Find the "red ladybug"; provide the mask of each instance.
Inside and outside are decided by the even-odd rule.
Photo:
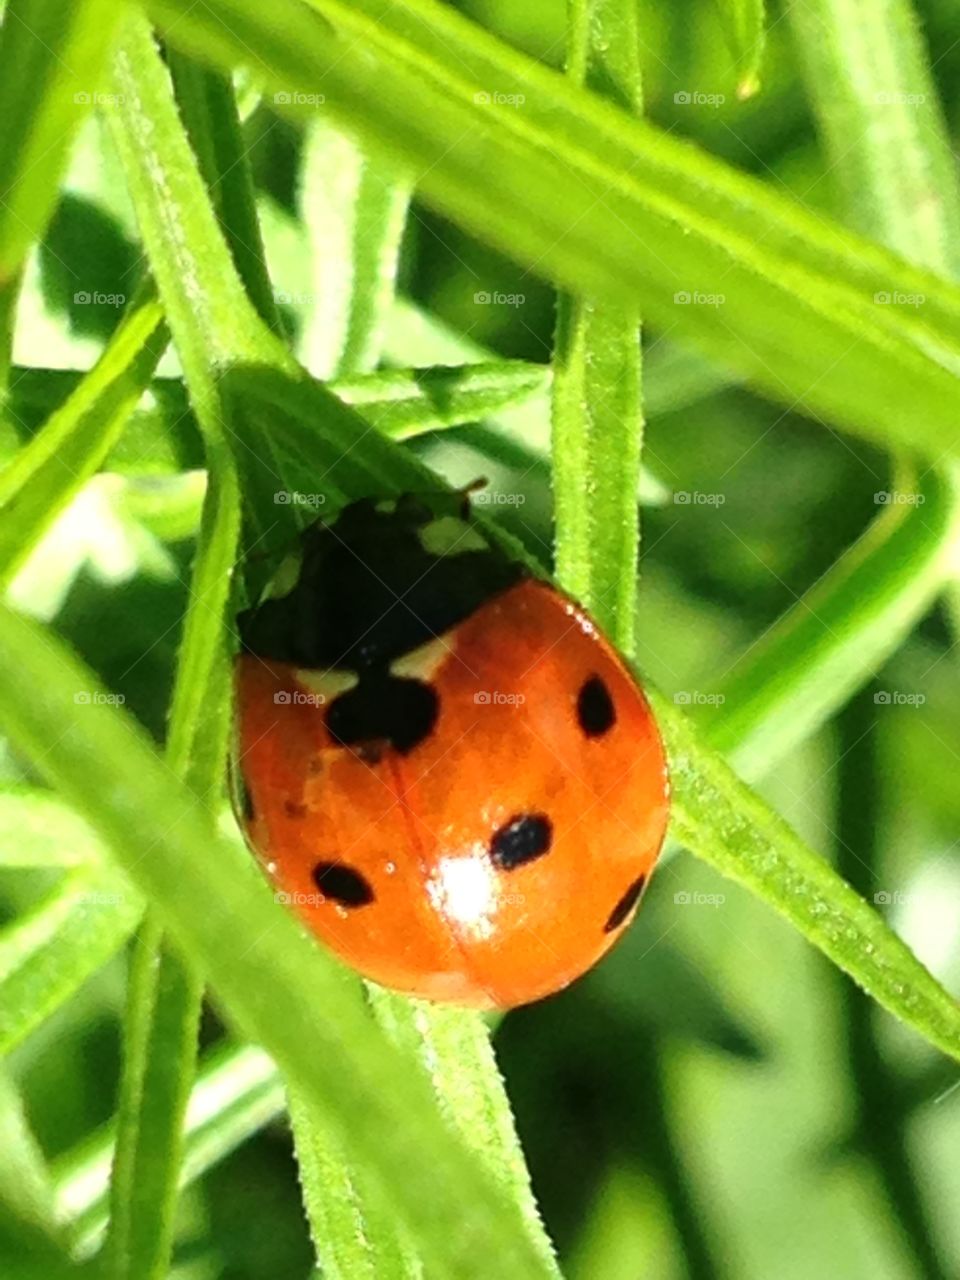
[[[431,999],[488,1007],[516,1006],[555,992],[588,969],[616,940],[633,915],[664,838],[668,815],[668,780],[663,746],[647,702],[627,668],[580,607],[549,585],[530,577],[489,543],[459,503],[406,497],[386,503],[358,502],[302,533],[296,584],[239,616],[243,650],[237,661],[239,772],[244,832],[279,889],[315,933],[346,962],[381,984]]]

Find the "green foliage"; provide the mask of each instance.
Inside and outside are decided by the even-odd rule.
[[[949,992],[960,891],[945,858],[960,818],[952,770],[959,702],[948,621],[956,613],[960,203],[952,145],[955,20],[929,1],[930,60],[907,1],[811,0],[765,32],[762,3],[703,0],[691,16],[625,0],[575,0],[563,20],[551,4],[466,6],[495,32],[432,0],[144,1],[140,8],[9,0],[0,32],[0,363],[7,377],[0,420],[0,711],[0,1094],[0,1259],[11,1276],[220,1277],[306,1274],[311,1244],[325,1276],[362,1277],[708,1275],[948,1276],[960,1254],[906,1156],[908,1124],[941,1196],[959,1170],[945,1115],[953,1077],[934,1050],[960,1061],[960,1008]],[[485,1018],[368,988],[314,944],[266,889],[225,810],[234,612],[316,507],[370,494],[467,484],[484,475],[477,517],[536,574],[554,573],[643,669],[671,762],[673,839],[630,936],[572,991],[500,1022],[496,1060]],[[148,274],[118,323],[91,328],[63,309],[63,277],[96,283],[136,236]],[[889,1235],[861,1259],[849,1214],[877,1189]],[[811,1150],[839,1152],[846,1192],[811,1199]],[[32,257],[61,196],[60,216],[99,228],[73,248],[60,230]],[[919,933],[911,902],[939,874]],[[785,1248],[795,1220],[821,1227]],[[845,1162],[852,1147],[867,1155],[868,1176]],[[300,1193],[281,1121],[289,1113]]]

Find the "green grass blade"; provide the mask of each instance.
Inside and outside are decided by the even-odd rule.
[[[429,430],[459,426],[494,417],[506,409],[526,403],[530,398],[543,394],[549,386],[550,372],[547,367],[520,361],[500,361],[473,365],[391,370],[355,377],[337,378],[329,384],[330,391],[352,407],[384,434],[395,440],[406,440]]]
[[[24,785],[9,786],[0,789],[0,868],[47,868],[79,866],[100,862],[103,855],[102,846],[86,823],[51,791]]]
[[[421,194],[476,235],[572,290],[641,306],[649,321],[698,343],[719,361],[741,369],[774,398],[861,432],[877,442],[960,456],[957,371],[960,367],[960,291],[689,146],[618,110],[509,48],[445,5],[424,0],[382,6],[382,0],[315,0],[316,15],[294,0],[277,0],[267,15],[247,0],[214,0],[200,9],[172,0],[152,0],[151,6],[172,41],[229,64],[249,58],[245,46],[258,50],[258,68],[273,85],[310,92],[322,84],[328,110],[411,166]],[[924,298],[922,306],[883,305],[882,297]],[[723,296],[723,306],[697,305],[696,294]],[[562,156],[553,143],[564,136]]]
[[[3,1152],[3,1159],[0,1163],[0,1201],[7,1213],[48,1236],[55,1245],[62,1246],[62,1234],[59,1222],[53,1180],[45,1158],[31,1129],[19,1091],[4,1068],[0,1066],[0,1148]]]
[[[231,79],[196,63],[173,50],[167,50],[166,58],[184,125],[209,191],[238,274],[256,311],[276,331],[280,332],[280,321],[267,268],[250,167],[249,150],[244,141]]]
[[[128,998],[124,1029],[124,1062],[110,1200],[110,1218],[106,1263],[110,1275],[118,1280],[153,1280],[167,1275],[183,1144],[182,1123],[193,1079],[202,987],[184,962],[162,944],[162,929],[154,922],[147,922],[138,940],[128,981]]]
[[[101,79],[122,8],[111,0],[77,0],[65,7],[59,0],[8,0],[0,33],[0,117],[4,122],[0,146],[0,289],[5,289],[18,270],[29,246],[42,235],[57,199],[58,187],[73,139],[102,86]]]
[[[932,605],[952,573],[960,545],[960,488],[950,475],[931,471],[912,489],[916,502],[888,505],[860,539],[828,571],[759,641],[749,647],[718,686],[723,702],[702,720],[711,743],[734,763],[738,773],[749,779],[759,778],[796,745],[817,730],[891,655]]]
[[[671,834],[725,875],[745,885],[772,906],[891,1013],[955,1059],[960,1059],[960,1007],[873,909],[762,800],[734,775],[728,764],[702,748],[691,722],[658,692],[648,689],[669,753],[673,794]]]
[[[81,718],[68,695],[90,675],[47,631],[4,609],[0,609],[0,706],[10,737],[84,814],[160,913],[176,939],[209,977],[233,1023],[268,1050],[310,1105],[327,1111],[334,1131],[368,1184],[388,1200],[415,1233],[426,1264],[467,1279],[489,1275],[489,1257],[496,1256],[499,1275],[526,1278],[544,1274],[540,1259],[520,1228],[518,1207],[494,1184],[437,1112],[430,1089],[417,1064],[388,1042],[358,998],[358,981],[314,946],[270,893],[248,858],[229,841],[211,837],[203,810],[159,761],[144,734],[123,710],[97,703]]]
[[[70,396],[0,475],[0,583],[9,581],[40,537],[87,480],[97,472],[124,429],[128,417],[153,374],[167,342],[162,311],[151,286],[146,287],[132,305],[93,369],[76,385]]]
[[[185,1115],[183,1155],[180,1168],[180,1189],[193,1182],[259,1130],[283,1115],[285,1104],[284,1090],[277,1069],[268,1055],[251,1045],[214,1050],[201,1064]],[[114,1135],[110,1126],[56,1160],[53,1173],[58,1214],[68,1226],[77,1257],[89,1256],[100,1242],[107,1224],[110,1174],[114,1157]]]
[[[837,177],[845,220],[853,227],[896,250],[906,259],[953,277],[960,275],[960,199],[956,163],[913,5],[904,0],[883,0],[867,5],[857,0],[814,0],[790,6],[788,11],[831,173]]]
[[[0,1053],[8,1053],[76,992],[82,984],[119,950],[135,928],[143,909],[139,896],[111,869],[84,867],[69,872],[62,884],[0,933]],[[75,707],[72,690],[61,689],[70,696],[70,714],[80,722],[97,712],[93,706]]]
[[[483,363],[423,368],[401,368],[332,380],[328,389],[347,404],[358,409],[366,421],[394,440],[407,440],[428,431],[471,424],[525,404],[532,399],[543,400],[549,386],[550,370],[545,366],[517,360],[499,361],[492,358]],[[204,463],[201,439],[181,380],[163,377],[150,383],[150,402],[133,408],[122,434],[101,464],[103,469],[130,476],[151,475],[200,468]],[[18,417],[18,427],[29,436],[32,420],[55,412],[83,380],[75,371],[16,367],[10,412]]]
[[[217,428],[220,408],[211,370],[244,358],[255,360],[279,349],[252,308],[234,266],[187,140],[173,96],[169,74],[161,59],[149,28],[133,10],[127,15],[113,69],[116,87],[125,97],[125,111],[110,114],[111,132],[121,160],[141,232],[198,418],[209,415],[211,433]]]
[[[546,1235],[530,1183],[530,1176],[517,1138],[510,1106],[490,1040],[490,1028],[483,1016],[472,1011],[408,999],[380,988],[371,987],[371,1001],[378,1020],[395,1042],[417,1056],[427,1070],[438,1107],[496,1181],[520,1208],[523,1226],[532,1250],[538,1255],[544,1275],[559,1276],[554,1251]]]
[[[368,156],[362,147],[319,113],[307,131],[299,200],[312,254],[311,303],[301,345],[303,362],[314,375],[323,379],[372,371],[379,363],[385,317],[392,303],[401,241],[410,197],[410,184],[378,160]]]
[[[602,626],[626,654],[633,652],[639,537],[638,485],[643,426],[640,322],[636,309],[568,293],[558,299],[552,411],[553,431],[553,479],[556,528],[556,569],[559,580],[573,596],[586,603]],[[578,0],[570,6],[570,30],[567,53],[568,72],[573,83],[601,92],[630,112],[642,112],[637,9],[631,0]]]
[[[727,41],[737,69],[738,83],[737,91],[740,98],[748,98],[758,91],[760,84],[760,74],[766,39],[766,17],[764,0],[717,0]]]

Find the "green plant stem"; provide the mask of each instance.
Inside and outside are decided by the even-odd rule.
[[[250,299],[262,319],[279,334],[282,328],[268,271],[256,204],[247,146],[244,141],[232,83],[229,76],[210,70],[171,48],[166,58],[183,122],[208,189],[236,269]]]
[[[111,49],[122,9],[111,0],[77,0],[66,6],[59,0],[7,0],[0,36],[0,120],[4,120],[0,150],[0,312],[11,308],[10,293],[30,245],[41,237],[57,201],[59,185],[73,141],[91,106]]]
[[[841,983],[839,993],[843,1003],[846,1045],[854,1107],[852,1142],[855,1151],[867,1154],[876,1170],[888,1214],[924,1280],[948,1280],[949,1271],[937,1246],[936,1234],[917,1187],[904,1126],[906,1117],[900,1109],[901,1087],[897,1074],[891,1070],[876,1037],[876,1010],[851,984]],[[883,795],[878,772],[876,711],[870,687],[856,696],[839,716],[836,859],[838,872],[869,900],[883,887],[877,873],[879,862],[878,821],[883,812]]]
[[[197,1180],[210,1168],[262,1128],[283,1116],[286,1105],[283,1086],[278,1070],[267,1055],[252,1045],[237,1046],[226,1044],[207,1054],[197,1074],[186,1113],[179,1185],[181,1189]],[[115,1129],[111,1124],[57,1159],[53,1172],[58,1213],[69,1225],[74,1254],[80,1259],[89,1256],[101,1240],[108,1221],[109,1181],[114,1158]]]
[[[141,288],[94,368],[79,381],[67,399],[0,474],[0,584],[7,584],[54,519],[98,470],[123,431],[128,418],[152,376],[168,341],[161,308],[151,282]]]
[[[777,192],[615,108],[513,50],[438,0],[314,0],[312,5],[276,0],[267,16],[244,0],[211,0],[201,8],[179,0],[150,0],[149,6],[172,41],[228,66],[258,53],[257,67],[271,85],[308,92],[322,81],[328,109],[375,146],[406,162],[418,182],[420,194],[473,233],[565,287],[602,299],[640,305],[649,322],[687,337],[782,402],[862,432],[872,440],[960,458],[957,367],[960,363],[960,290],[862,238],[809,212]],[[925,297],[923,308],[879,305],[877,297],[892,290]],[[677,304],[694,291],[723,294],[722,316],[711,306]],[[493,91],[516,103],[491,100]]]
[[[625,654],[633,653],[639,537],[638,485],[643,425],[641,394],[641,337],[637,309],[574,294],[561,294],[558,300],[552,414],[557,576],[565,588],[586,605]],[[574,84],[600,92],[634,114],[643,112],[636,5],[629,0],[573,0],[569,7],[568,74]]]

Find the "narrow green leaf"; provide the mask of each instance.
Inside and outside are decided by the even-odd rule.
[[[237,271],[249,297],[260,316],[275,330],[280,331],[280,321],[267,268],[250,167],[249,150],[244,141],[232,83],[228,76],[218,74],[171,50],[166,58],[184,125],[204,176]]]
[[[197,1075],[185,1116],[183,1156],[180,1169],[180,1188],[186,1187],[266,1125],[282,1116],[285,1105],[284,1090],[277,1070],[269,1056],[253,1046],[219,1048],[207,1056]],[[59,1158],[53,1168],[59,1216],[69,1225],[75,1253],[81,1258],[93,1252],[106,1229],[110,1175],[114,1157],[114,1137],[111,1125]]]
[[[873,909],[762,800],[734,775],[728,764],[700,747],[692,723],[659,693],[647,688],[667,745],[672,777],[672,834],[725,875],[747,886],[794,924],[814,944],[888,1010],[950,1056],[960,1060],[960,1007]]]
[[[69,871],[62,884],[0,933],[0,1053],[8,1053],[77,991],[89,977],[118,952],[133,931],[143,910],[139,896],[114,871],[92,866]],[[80,724],[97,714],[94,706],[75,707],[72,689],[61,688],[60,693],[70,700],[69,715]]]
[[[559,1275],[556,1260],[532,1192],[529,1173],[515,1131],[512,1113],[490,1040],[490,1030],[483,1016],[473,1011],[410,999],[371,985],[370,996],[375,1013],[395,1043],[415,1054],[426,1068],[438,1106],[492,1176],[519,1207],[530,1245],[540,1258],[544,1274]]]
[[[123,431],[126,420],[148,384],[167,343],[161,308],[151,285],[139,294],[92,370],[78,383],[67,400],[0,474],[0,583],[8,582],[58,514],[98,470]]]
[[[766,17],[764,0],[717,0],[726,38],[737,69],[738,81],[738,97],[745,99],[754,95],[760,87],[760,73],[766,38]]]
[[[909,482],[883,493],[882,513],[863,535],[797,603],[739,659],[717,691],[722,700],[716,713],[702,718],[711,743],[734,763],[738,773],[749,779],[759,778],[793,747],[817,730],[895,650],[932,605],[954,570],[960,548],[960,481],[931,470],[919,483]]]
[[[216,795],[221,784],[228,732],[231,679],[225,622],[240,525],[239,484],[229,438],[231,408],[221,395],[220,363],[251,350],[271,350],[270,339],[251,309],[233,267],[177,115],[170,82],[144,23],[137,21],[125,32],[116,72],[134,104],[114,130],[184,371],[188,392],[204,437],[208,484],[177,671],[166,754],[170,769],[202,797]],[[107,1250],[114,1277],[147,1280],[167,1274],[182,1144],[182,1121],[193,1075],[202,986],[190,963],[163,942],[160,926],[152,922],[141,942],[131,979],[127,1018],[125,1063]],[[194,143],[218,183],[218,212],[236,247],[236,258],[264,307],[270,310],[249,177],[242,165],[237,117],[230,86],[180,60],[175,65]],[[178,185],[158,198],[151,185],[158,177],[149,163],[164,131],[169,152],[164,158],[165,179]],[[179,269],[191,270],[203,305],[195,309],[182,306]],[[221,163],[231,166],[231,183],[224,187]],[[221,305],[228,298],[236,304],[227,321]],[[189,226],[182,230],[170,225],[182,212]],[[202,244],[206,257],[190,253]]]
[[[100,862],[103,855],[102,846],[88,825],[54,793],[40,788],[24,786],[7,786],[0,790],[0,866],[25,868],[81,866]]]
[[[405,0],[386,7],[378,0],[314,0],[315,14],[297,0],[276,0],[267,13],[245,0],[215,0],[193,8],[180,0],[150,0],[170,40],[230,66],[258,50],[258,69],[276,88],[325,93],[327,108],[370,141],[408,163],[423,196],[476,235],[570,289],[640,307],[651,322],[691,338],[722,363],[741,368],[765,392],[814,416],[823,415],[882,443],[960,457],[957,371],[960,367],[960,291],[712,158],[605,103],[510,48],[436,0]]]
[[[528,1278],[545,1274],[538,1254],[519,1227],[517,1206],[491,1180],[437,1112],[429,1085],[417,1064],[389,1043],[357,998],[358,982],[311,942],[271,895],[247,857],[231,843],[211,836],[203,810],[157,759],[145,735],[124,711],[97,701],[82,718],[73,704],[71,691],[89,680],[89,674],[48,631],[0,607],[0,712],[11,738],[86,816],[164,919],[175,939],[209,976],[231,1018],[249,1036],[266,1047],[311,1106],[328,1111],[331,1126],[367,1184],[388,1199],[416,1235],[426,1266],[467,1279],[487,1276],[492,1255],[502,1276]]]
[[[519,361],[491,360],[485,363],[390,370],[333,380],[328,389],[345,403],[358,409],[365,420],[389,437],[402,441],[432,430],[461,426],[497,417],[504,410],[522,405],[532,398],[543,399],[549,386],[550,370],[545,366]],[[102,463],[102,469],[134,476],[181,471],[203,466],[202,442],[181,380],[161,377],[150,384],[148,402],[133,408],[122,434]],[[23,432],[30,433],[32,419],[53,413],[82,381],[75,371],[16,368],[10,409]]]
[[[202,423],[207,414],[212,432],[219,424],[220,408],[210,370],[240,358],[253,360],[283,349],[273,342],[248,300],[235,269],[182,126],[173,96],[169,74],[159,55],[148,25],[132,10],[126,16],[120,47],[112,65],[116,88],[125,98],[125,109],[107,117],[135,207],[137,219],[182,364],[195,412]]]
[[[0,1066],[0,1148],[3,1152],[3,1159],[0,1163],[0,1201],[7,1212],[45,1234],[58,1246],[62,1244],[53,1183],[46,1160],[31,1129],[19,1091],[4,1068]]]
[[[633,652],[639,535],[638,487],[642,433],[640,322],[636,308],[563,293],[558,300],[552,411],[557,577],[570,593],[585,603],[623,652]],[[642,111],[637,9],[632,0],[577,0],[571,5],[567,58],[570,80],[601,93],[634,114]]]
[[[960,274],[960,200],[957,167],[913,5],[907,0],[877,0],[867,6],[859,0],[807,0],[789,6],[789,15],[830,170],[838,182],[845,220],[859,231],[893,248],[907,259],[952,277]]]
[[[66,7],[58,0],[8,0],[0,33],[0,117],[4,122],[0,144],[0,290],[5,288],[19,268],[30,244],[42,235],[57,199],[58,187],[75,133],[103,88],[101,79],[122,8],[111,0],[76,0]]]
[[[544,366],[518,361],[501,361],[495,363],[420,369],[398,369],[356,377],[338,378],[329,384],[330,391],[347,404],[357,409],[363,417],[384,434],[395,440],[406,440],[429,430],[462,425],[497,416],[505,409],[522,404],[546,391],[550,380],[550,370]]]
[[[379,361],[385,316],[393,300],[400,245],[410,197],[410,184],[378,159],[371,159],[357,142],[324,117],[321,105],[307,131],[299,200],[312,254],[308,318],[301,342],[303,362],[314,375],[323,379],[372,371]]]
[[[193,1079],[202,987],[184,962],[162,944],[162,929],[150,921],[139,936],[128,982],[128,1002],[124,1028],[124,1064],[110,1200],[111,1209],[106,1264],[109,1274],[119,1280],[151,1280],[167,1275],[183,1142],[181,1126]]]

